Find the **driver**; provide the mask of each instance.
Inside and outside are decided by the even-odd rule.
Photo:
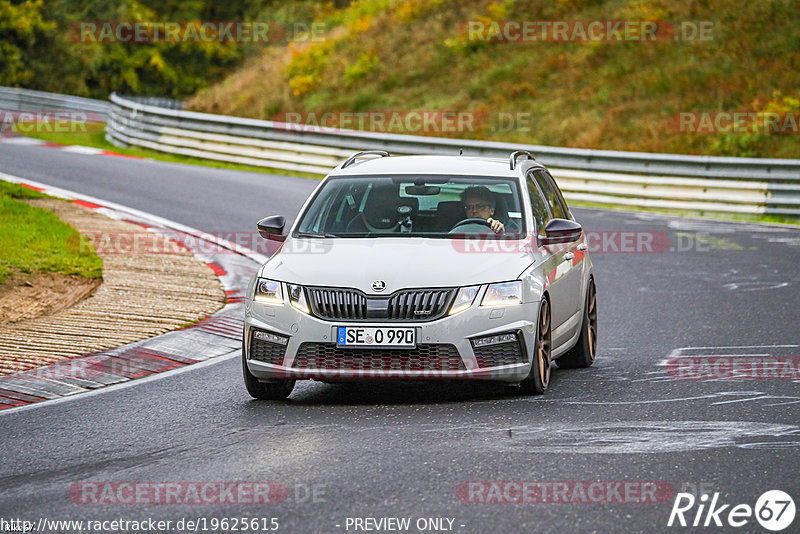
[[[498,220],[492,218],[495,212],[496,202],[493,194],[486,186],[473,186],[464,190],[461,196],[467,218],[480,218],[486,220],[491,226],[492,231],[498,234],[503,233],[505,229],[504,225]]]

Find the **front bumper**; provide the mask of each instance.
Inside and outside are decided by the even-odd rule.
[[[287,304],[273,305],[246,300],[244,347],[247,368],[257,379],[266,381],[285,379],[350,380],[390,379],[395,380],[474,379],[517,383],[528,376],[534,343],[538,302],[501,307],[481,307],[476,304],[461,313],[428,322],[385,321],[367,322],[330,321],[317,318],[299,311]],[[335,330],[336,326],[386,327],[391,326],[416,328],[416,349],[337,348]],[[471,340],[501,334],[513,334],[517,340],[475,348]],[[262,339],[253,340],[255,330],[282,337],[281,343],[267,343]],[[476,303],[484,296],[479,294]]]

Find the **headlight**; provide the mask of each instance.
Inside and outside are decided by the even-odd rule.
[[[286,284],[290,304],[295,308],[307,314],[309,313],[309,307],[308,307],[304,289],[302,286],[294,284],[290,284]]]
[[[259,278],[256,283],[255,287],[254,300],[260,302],[270,304],[279,305],[283,305],[283,297],[281,283],[277,281],[267,279]]]
[[[469,308],[472,304],[479,290],[480,286],[469,286],[460,288],[453,303],[450,308],[449,315],[453,315]]]
[[[490,284],[481,302],[481,306],[492,306],[513,305],[522,303],[522,281],[513,281],[493,284]]]

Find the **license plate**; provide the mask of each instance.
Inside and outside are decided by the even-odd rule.
[[[380,327],[349,327],[339,326],[337,329],[337,346],[344,347],[387,347],[414,348],[416,340],[416,328]]]

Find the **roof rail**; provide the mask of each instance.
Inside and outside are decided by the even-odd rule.
[[[511,153],[510,158],[510,170],[514,170],[516,166],[516,161],[518,157],[523,156],[527,156],[527,158],[535,161],[535,157],[529,152],[520,150],[521,151],[515,151]]]
[[[342,164],[341,168],[344,169],[352,164],[359,158],[368,155],[377,155],[383,157],[389,157],[390,155],[387,151],[375,150],[368,150],[366,151],[362,151],[352,155]]]

